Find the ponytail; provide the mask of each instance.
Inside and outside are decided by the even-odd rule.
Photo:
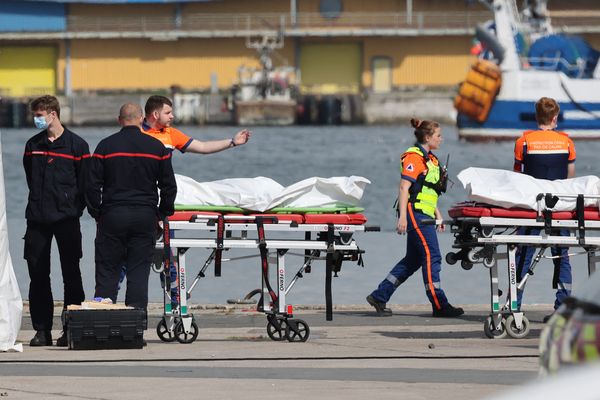
[[[409,121],[414,129],[414,134],[419,144],[422,144],[426,142],[426,138],[432,136],[435,132],[440,126],[438,122],[426,120],[421,120],[414,118]]]

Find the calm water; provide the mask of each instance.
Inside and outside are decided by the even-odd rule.
[[[362,127],[318,127],[256,128],[248,145],[211,155],[175,154],[173,164],[176,172],[203,181],[237,177],[268,176],[285,186],[314,175],[323,177],[357,175],[369,178],[373,183],[367,187],[363,200],[369,223],[381,226],[383,232],[362,234],[358,239],[359,245],[366,250],[364,269],[348,263],[334,282],[334,302],[349,304],[363,303],[365,297],[379,282],[405,251],[405,240],[393,232],[395,221],[392,205],[396,196],[399,177],[399,156],[413,141],[412,128],[396,126]],[[23,255],[24,215],[27,193],[22,161],[24,142],[37,131],[33,129],[2,129],[2,147],[11,256],[23,297],[27,298],[29,280]],[[471,144],[458,141],[455,127],[443,126],[444,142],[437,155],[444,160],[450,154],[450,173],[453,180],[459,171],[470,166],[511,169],[513,161],[513,142]],[[191,303],[224,303],[226,299],[242,297],[260,284],[258,259],[249,261],[225,263],[222,278],[207,277],[192,293]],[[452,303],[486,304],[489,300],[488,272],[481,265],[464,272],[460,267],[444,265],[441,282]],[[323,268],[317,267],[294,287],[288,300],[297,304],[323,304]],[[84,251],[82,266],[86,296],[92,298],[94,282],[93,254],[94,222],[86,213],[82,220]],[[527,288],[526,301],[538,303],[553,302],[550,261],[544,261]],[[600,142],[577,142],[577,175],[600,175],[600,167],[597,162]],[[427,303],[419,273],[404,284],[392,299],[393,303]],[[231,137],[238,129],[232,127],[181,127],[184,132],[197,139],[208,140]],[[88,127],[74,130],[90,143],[92,151],[100,139],[114,132],[118,128]],[[466,194],[458,181],[441,200],[440,206],[445,210],[454,202],[466,200]],[[62,284],[56,248],[53,248],[53,291],[56,299],[63,299]],[[195,275],[207,255],[206,251],[194,250],[188,253],[191,273]],[[586,277],[585,258],[577,256],[574,260],[575,287]],[[156,274],[151,274],[150,301],[162,301],[161,292]],[[446,233],[439,236],[443,254],[451,248],[452,236]],[[299,259],[290,257],[288,263],[290,271]],[[242,255],[233,251],[229,255]]]

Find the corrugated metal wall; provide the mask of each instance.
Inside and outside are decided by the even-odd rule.
[[[360,43],[305,43],[301,45],[300,66],[303,92],[324,94],[339,93],[359,93],[361,86],[360,78],[361,72],[361,52]]]
[[[386,56],[391,58],[393,67],[392,80],[393,86],[424,85],[433,85],[446,86],[456,84],[464,79],[470,65],[474,58],[468,53],[471,45],[471,38],[465,37],[444,37],[370,38],[364,38],[364,52],[362,82],[365,87],[372,87],[372,71],[370,70],[373,57]]]
[[[54,94],[56,90],[56,48],[49,46],[0,46],[0,94],[11,97],[32,96],[46,94]]]
[[[71,41],[71,82],[73,90],[117,90],[162,89],[177,85],[187,90],[206,89],[211,85],[211,73],[217,72],[219,88],[225,89],[237,81],[237,69],[242,65],[259,66],[256,51],[245,48],[245,38],[225,39],[184,39],[168,42],[134,39],[79,39]],[[309,39],[299,39],[302,82],[306,89],[328,92],[332,90],[355,91],[361,88],[372,88],[374,57],[388,57],[392,63],[392,86],[425,85],[450,86],[462,81],[473,58],[469,54],[471,36],[452,36],[422,37],[360,37]],[[17,64],[4,60],[0,65],[5,92],[26,93],[24,74],[31,73],[31,68],[23,65],[42,60],[43,71],[30,80],[32,89],[44,87],[55,89],[54,81],[58,81],[58,90],[64,89],[65,53],[63,41],[57,41],[51,45],[52,57],[45,50],[27,51],[13,57]],[[43,3],[0,0],[0,31],[20,29],[35,30],[60,30],[65,28],[64,5],[56,3]],[[136,5],[132,4],[69,4],[70,22],[89,28],[86,22],[101,17],[110,21],[116,16],[145,17],[151,22],[156,16],[175,16],[175,4]],[[281,0],[228,0],[219,2],[182,4],[182,14],[240,13],[288,13],[290,2]],[[343,10],[347,12],[405,12],[406,0],[344,0]],[[464,0],[413,0],[413,11],[451,10],[465,10]],[[318,13],[319,0],[298,0],[300,13]],[[286,38],[284,49],[278,51],[294,66],[294,39]],[[589,34],[585,37],[596,47],[600,49],[600,34]],[[45,64],[54,58],[55,47],[59,49],[58,62],[51,67]],[[0,42],[0,48],[10,48],[19,42]],[[557,2],[553,7],[564,7],[567,2]],[[355,50],[341,50],[344,43]],[[577,0],[577,4],[589,4],[589,1]],[[17,16],[26,11],[26,16],[22,18]]]
[[[72,42],[71,55],[72,90],[166,89],[174,85],[187,89],[197,89],[211,87],[211,73],[216,73],[219,87],[226,88],[237,82],[238,68],[242,65],[258,67],[258,58],[255,50],[246,48],[243,38],[235,39],[183,39],[171,42],[161,42],[145,40],[81,40]],[[293,49],[289,47],[282,52],[283,57],[290,57]],[[64,66],[64,60],[61,64],[61,71]]]

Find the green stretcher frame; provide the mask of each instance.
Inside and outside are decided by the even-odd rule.
[[[278,207],[268,210],[262,213],[277,214],[355,214],[364,212],[364,208],[358,207],[353,207],[338,206],[334,207]],[[187,205],[175,204],[175,211],[195,211],[218,212],[236,213],[245,214],[256,214],[261,212],[245,209],[233,206],[222,206],[200,205]]]

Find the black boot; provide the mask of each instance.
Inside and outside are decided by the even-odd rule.
[[[56,346],[61,347],[67,347],[68,345],[68,340],[66,330],[66,328],[63,328],[63,330],[62,335],[58,338],[56,342]]]
[[[386,307],[386,303],[381,302],[376,300],[372,295],[370,295],[366,297],[366,299],[369,304],[374,307],[378,315],[383,316],[388,316],[392,315],[392,310]]]
[[[30,346],[52,346],[52,339],[51,332],[49,331],[37,331],[35,335],[31,340],[30,342]]]
[[[432,313],[433,318],[434,317],[449,318],[453,318],[458,317],[464,314],[464,310],[462,308],[458,307],[453,307],[452,305],[448,304],[446,306],[438,310],[439,309],[434,309]]]

